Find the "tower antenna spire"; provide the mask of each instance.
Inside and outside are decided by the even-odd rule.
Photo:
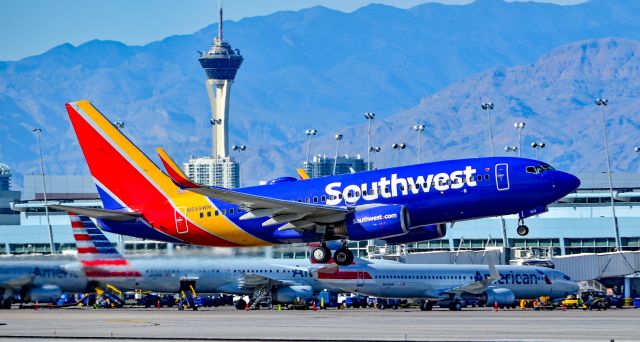
[[[221,43],[223,40],[223,25],[222,20],[223,22],[223,16],[222,1],[220,0],[218,1],[219,9],[219,14],[218,33],[218,39]]]

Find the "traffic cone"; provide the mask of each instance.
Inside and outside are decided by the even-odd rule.
[[[37,300],[35,303],[34,311],[35,309],[37,311],[38,310],[38,306],[39,304]]]
[[[313,304],[313,311],[317,311],[316,303],[314,299]]]
[[[494,310],[497,312],[499,308],[497,301],[495,302],[494,303]]]
[[[247,302],[246,304],[245,311],[249,311],[249,303]]]
[[[157,304],[157,310],[160,310],[161,306],[160,300],[158,297]]]
[[[565,303],[562,303],[562,310],[563,312],[566,311],[566,307]]]

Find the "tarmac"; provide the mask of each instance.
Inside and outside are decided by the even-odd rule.
[[[385,310],[371,309],[360,309],[304,311],[280,311],[274,310],[238,311],[231,307],[204,309],[197,311],[179,311],[175,308],[151,309],[136,308],[118,309],[97,309],[72,307],[60,309],[17,309],[0,311],[0,340],[31,341],[47,339],[66,341],[114,339],[125,341],[151,340],[252,341],[264,340],[284,341],[496,341],[640,341],[640,310],[630,309],[614,309],[603,311],[568,310],[562,311],[503,310],[496,312],[489,308],[469,309],[458,312],[435,309],[427,313],[414,309]]]

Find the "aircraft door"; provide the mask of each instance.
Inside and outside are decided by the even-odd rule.
[[[508,164],[504,163],[500,163],[502,164],[496,164],[495,171],[496,185],[498,190],[501,191],[509,190],[510,186],[509,182],[508,169]]]
[[[364,273],[361,271],[357,271],[357,286],[363,286],[364,284]]]
[[[186,208],[184,207],[180,207],[178,211],[177,209],[175,212],[176,232],[180,234],[183,234],[188,232],[188,223],[186,217]]]

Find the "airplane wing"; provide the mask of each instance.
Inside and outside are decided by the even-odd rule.
[[[282,286],[285,285],[289,286],[294,285],[299,285],[301,284],[293,281],[281,280],[258,274],[248,273],[241,275],[238,279],[238,286],[242,288],[253,288],[262,286],[269,285],[273,286],[278,285]]]
[[[489,265],[490,276],[481,280],[445,290],[442,292],[449,294],[449,293],[460,294],[464,293],[477,294],[482,294],[495,281],[500,279],[500,276],[494,264]]]
[[[27,274],[19,276],[10,276],[8,277],[0,276],[0,288],[6,288],[19,289],[24,286],[32,284],[35,277],[35,275],[31,274]]]
[[[107,219],[113,221],[124,221],[135,220],[143,215],[139,213],[129,212],[124,212],[120,211],[103,209],[93,208],[79,207],[60,205],[47,205],[47,207],[59,210],[64,211],[70,212],[94,218],[103,219]]]
[[[245,209],[248,212],[241,216],[239,220],[244,220],[270,217],[270,219],[264,222],[262,226],[268,226],[286,223],[280,230],[292,229],[303,230],[316,224],[326,224],[342,221],[352,210],[348,208],[284,200],[263,196],[244,193],[226,188],[203,186],[192,182],[188,178],[162,148],[156,149],[169,176],[176,185],[185,190],[237,205]]]

